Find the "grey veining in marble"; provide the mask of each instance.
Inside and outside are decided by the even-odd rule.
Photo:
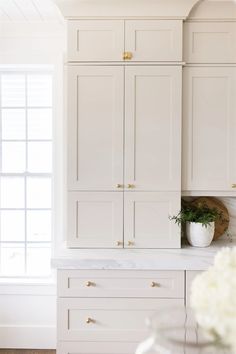
[[[206,270],[213,262],[215,254],[223,247],[232,247],[236,245],[236,242],[230,242],[226,239],[220,239],[213,242],[211,246],[206,248],[197,248],[186,246],[180,249],[132,250],[127,250],[123,249],[115,250],[106,249],[102,250],[95,249],[85,250],[67,250],[53,259],[52,262],[52,266],[59,269],[111,269],[115,270],[120,269],[133,270],[137,269],[150,270]]]

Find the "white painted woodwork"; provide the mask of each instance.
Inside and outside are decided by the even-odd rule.
[[[100,341],[99,346],[97,342],[59,342],[57,348],[57,354],[134,354],[137,347],[137,342],[130,343],[114,342],[101,342]]]
[[[99,342],[107,341],[108,337],[111,342],[115,341],[126,342],[139,342],[147,336],[147,331],[145,319],[159,309],[175,306],[184,306],[184,299],[138,299],[134,298],[130,299],[116,299],[100,298],[95,300],[91,298],[58,298],[58,337],[60,341],[91,341],[91,337],[96,342],[99,347]],[[89,323],[85,322],[89,318],[93,320]]]
[[[134,297],[165,298],[184,298],[184,291],[185,287],[184,282],[184,271],[148,271],[142,270],[136,271],[96,270],[92,271],[88,270],[58,270],[58,297],[96,297],[105,297],[114,298],[123,297],[130,298]]]
[[[176,223],[169,221],[169,216],[177,214],[180,209],[180,193],[166,192],[126,192],[124,195],[124,248],[180,248],[181,244],[180,229]],[[128,245],[130,241],[132,245]]]
[[[68,22],[68,61],[119,61],[123,60],[124,44],[124,21],[120,20],[72,20]]]
[[[68,219],[67,242],[67,246],[73,248],[107,248],[105,247],[114,248],[118,248],[122,247],[123,237],[123,192],[68,192]],[[117,246],[117,241],[121,242],[121,244]]]
[[[24,23],[31,22],[29,23],[36,22],[49,22],[53,21],[60,22],[62,18],[62,16],[54,2],[50,0],[0,0],[0,22],[5,22],[14,23],[19,22]]]
[[[190,12],[188,16],[188,19],[192,20],[196,20],[200,21],[205,20],[220,20],[218,21],[227,20],[235,20],[236,18],[236,4],[235,0],[199,0],[198,2],[197,0],[195,5]]]
[[[184,60],[188,63],[236,63],[236,22],[187,22],[184,26],[184,48],[185,46]]]
[[[146,17],[151,18],[161,18],[165,19],[172,18],[186,18],[194,5],[202,0],[155,0],[157,1],[149,0],[136,0],[134,6],[134,0],[101,0],[97,1],[91,0],[54,0],[60,9],[64,17],[68,19],[71,18],[102,18],[117,17],[126,18],[124,17],[133,18],[142,18]]]
[[[133,184],[136,191],[161,191],[165,190],[172,191],[179,191],[181,184],[181,77],[182,67],[173,66],[167,67],[163,66],[130,66],[125,68],[125,91],[126,95],[125,104],[125,188],[129,184]]]
[[[205,67],[189,67],[184,69],[184,95],[183,118],[183,190],[228,191],[233,191],[232,185],[236,180],[236,162],[235,158],[236,152],[236,102],[235,98],[236,92],[236,67]]]
[[[114,66],[72,66],[68,68],[68,182],[69,190],[117,190],[117,184],[123,184],[123,126],[124,70],[122,67]]]
[[[197,275],[201,273],[201,271],[186,271],[186,292],[185,296],[186,300],[186,306],[189,307],[190,307],[190,303],[191,289],[192,283],[194,279]]]
[[[132,53],[132,61],[160,61],[164,62],[175,61],[182,61],[182,20],[149,20],[129,20],[125,21],[125,51]]]

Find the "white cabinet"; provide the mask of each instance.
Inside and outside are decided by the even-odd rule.
[[[124,49],[124,20],[70,20],[68,23],[68,61],[118,61],[122,60]]]
[[[129,20],[125,21],[125,51],[132,53],[132,61],[161,61],[165,62],[172,61],[182,61],[182,21],[176,20],[149,20]]]
[[[180,248],[181,237],[180,236],[180,228],[175,223],[171,222],[168,217],[171,215],[176,215],[180,209],[180,193],[166,192],[126,192],[124,196],[124,243],[125,247],[134,248]]]
[[[103,248],[110,247],[108,248],[123,247],[123,192],[68,192],[68,230],[67,241],[68,247],[74,248],[78,247],[83,248],[87,248],[91,247],[98,248]]]
[[[236,22],[214,22],[204,22],[185,22],[184,53],[184,60],[189,63],[236,63]]]
[[[102,66],[70,66],[68,69],[68,184],[70,190],[117,190],[116,184],[122,184],[123,178],[123,119],[124,83],[124,67]]]
[[[125,68],[125,179],[124,184],[126,188],[128,184],[134,185],[136,191],[180,191],[181,185],[181,93],[182,67],[172,66],[130,66]]]
[[[126,60],[124,57],[124,51],[131,54],[127,59],[130,61],[159,61],[163,62],[168,61],[182,61],[182,20],[97,20],[68,20],[68,62],[83,61],[121,61]]]
[[[236,180],[236,162],[235,158],[236,150],[236,119],[236,67],[205,67],[189,67],[184,69],[184,101],[183,124],[183,190],[222,191],[232,191],[232,185]]]

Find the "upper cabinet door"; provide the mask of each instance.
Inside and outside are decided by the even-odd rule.
[[[118,61],[123,60],[124,44],[124,20],[70,20],[68,23],[68,61],[72,62],[75,61]]]
[[[222,22],[215,23],[217,22],[189,22],[185,23],[185,27],[184,33],[185,41],[184,60],[189,63],[236,63],[236,22]]]
[[[126,72],[125,79],[126,94],[125,111],[125,188],[132,189],[139,191],[160,191],[164,190],[173,191],[179,191],[181,187],[181,86],[182,68],[178,67],[139,66],[134,66],[125,68]]]
[[[184,69],[184,90],[183,135],[183,190],[227,191],[232,191],[232,185],[236,183],[236,98],[236,67],[189,67]]]
[[[131,53],[132,57],[131,61],[182,61],[182,20],[127,20],[125,23],[125,51]]]
[[[70,190],[117,190],[123,182],[123,114],[124,70],[122,67],[90,66],[72,66],[68,68],[68,174],[68,184]]]

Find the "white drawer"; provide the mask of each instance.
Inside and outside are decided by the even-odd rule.
[[[184,299],[110,299],[106,298],[94,299],[60,298],[58,301],[58,335],[59,341],[96,341],[101,342],[109,340],[110,342],[117,341],[139,342],[147,336],[147,331],[145,322],[146,318],[153,314],[157,309],[170,308],[176,306],[184,306]]]
[[[93,342],[59,342],[57,348],[57,354],[134,354],[137,347],[137,343],[106,342],[99,342],[101,343]]]
[[[96,270],[58,270],[58,297],[133,297],[170,298],[184,298],[184,271],[141,271],[143,270],[134,271]]]

